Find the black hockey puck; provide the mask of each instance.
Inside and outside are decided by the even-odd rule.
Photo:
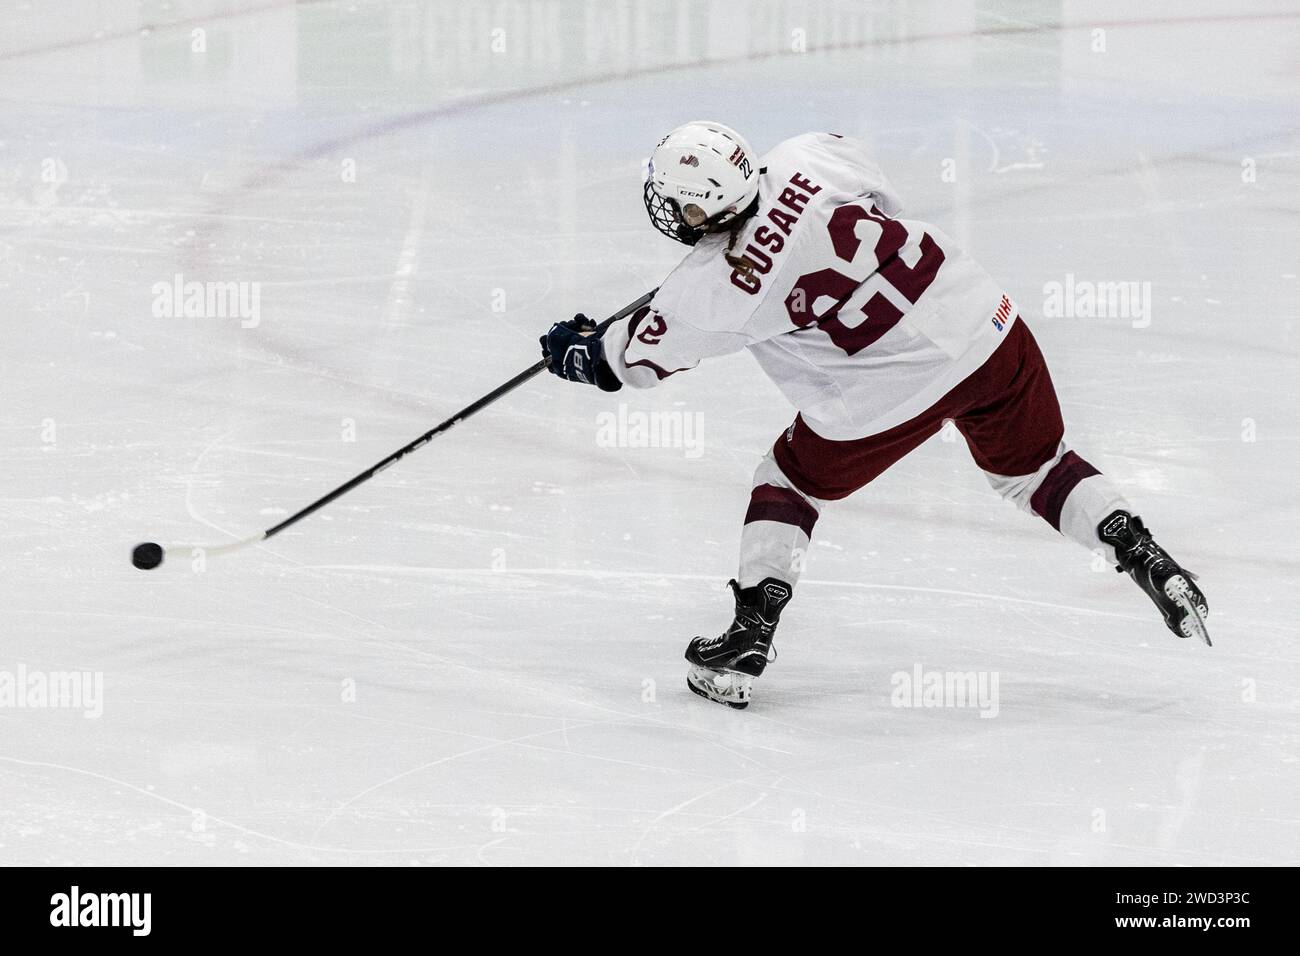
[[[147,542],[137,545],[132,552],[132,564],[138,569],[152,569],[162,564],[164,553],[162,547],[155,543]]]

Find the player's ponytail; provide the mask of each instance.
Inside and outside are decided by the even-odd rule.
[[[754,264],[748,257],[735,255],[734,250],[740,234],[746,224],[757,211],[759,201],[757,195],[745,210],[735,216],[725,224],[729,235],[727,247],[724,257],[728,264],[743,275],[748,277],[754,274]]]

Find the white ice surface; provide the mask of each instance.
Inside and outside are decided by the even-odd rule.
[[[752,863],[1295,864],[1300,862],[1300,652],[1296,642],[1300,132],[1300,9],[1293,3],[775,3],[579,3],[210,2],[85,2],[83,18],[53,18],[43,4],[7,4],[0,20],[0,670],[103,672],[103,714],[0,706],[0,863]],[[965,242],[1020,303],[1052,365],[1073,442],[1128,491],[1162,542],[1203,578],[1215,648],[1173,639],[1136,588],[992,495],[962,444],[936,440],[822,518],[807,570],[752,708],[732,713],[687,693],[681,652],[688,637],[723,627],[752,467],[792,414],[747,355],[714,362],[651,393],[612,396],[541,378],[279,538],[195,570],[181,559],[145,575],[126,561],[135,541],[223,543],[274,523],[537,359],[536,335],[576,309],[604,315],[656,284],[682,250],[651,232],[640,205],[640,159],[665,130],[697,115],[726,119],[763,147],[809,128],[851,133],[869,141],[909,207]],[[997,674],[1000,713],[891,707],[891,675],[923,668]],[[1070,273],[1081,280],[1150,282],[1153,318],[1043,319],[1043,286]],[[261,283],[261,322],[153,316],[153,284],[184,278]],[[698,415],[703,450],[600,447],[596,415],[619,408]]]

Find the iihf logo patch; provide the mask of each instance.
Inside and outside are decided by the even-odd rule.
[[[1012,303],[1006,295],[1003,295],[998,308],[992,318],[992,324],[998,332],[1002,332],[1012,312]]]

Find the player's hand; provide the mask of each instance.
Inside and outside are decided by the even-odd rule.
[[[596,385],[606,391],[618,391],[622,385],[604,360],[602,336],[596,332],[597,324],[580,312],[572,320],[557,323],[539,339],[544,359],[548,361],[548,368],[553,374],[570,381]]]

